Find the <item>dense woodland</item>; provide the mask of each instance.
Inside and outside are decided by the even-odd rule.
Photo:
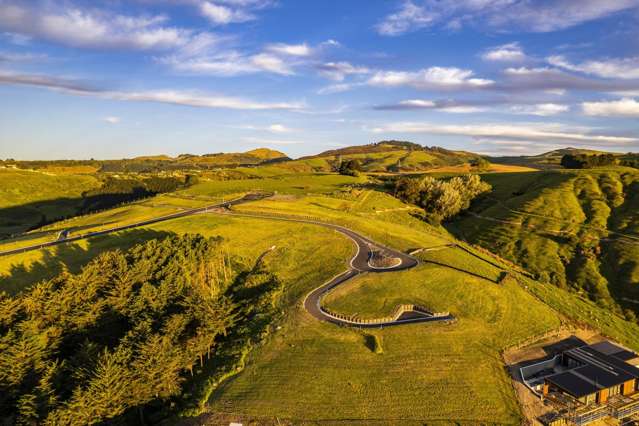
[[[124,252],[118,250],[101,254],[77,274],[64,273],[15,297],[0,294],[0,417],[5,422],[23,424],[94,424],[109,420],[120,422],[157,420],[167,415],[168,407],[181,408],[198,403],[216,376],[230,369],[238,356],[264,333],[272,319],[280,288],[277,278],[256,266],[248,268],[227,257],[221,240],[189,235],[149,241]]]

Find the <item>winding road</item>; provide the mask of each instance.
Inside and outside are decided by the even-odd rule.
[[[307,312],[317,319],[339,325],[363,328],[377,328],[408,323],[453,320],[453,315],[435,316],[426,316],[422,315],[390,321],[367,324],[335,316],[323,308],[321,304],[322,298],[333,289],[363,273],[385,273],[404,270],[412,268],[419,264],[418,260],[408,254],[386,247],[367,238],[348,228],[338,225],[306,219],[272,216],[261,214],[238,213],[229,211],[220,214],[235,216],[274,220],[316,225],[335,230],[351,239],[356,246],[357,250],[355,255],[350,261],[348,269],[310,292],[305,298],[303,304]],[[391,267],[383,268],[372,266],[369,261],[375,249],[382,252],[385,256],[399,259],[399,263]]]
[[[44,248],[88,238],[105,235],[121,231],[197,214],[208,213],[309,224],[315,225],[334,230],[346,236],[352,240],[357,249],[355,256],[350,260],[349,267],[346,271],[308,293],[303,303],[308,313],[317,319],[339,325],[363,328],[375,328],[417,322],[444,321],[454,319],[451,315],[430,316],[426,315],[408,315],[389,321],[370,323],[364,323],[333,315],[321,306],[322,298],[334,288],[363,273],[384,273],[409,269],[418,265],[418,260],[408,254],[386,247],[367,238],[348,228],[339,225],[307,219],[302,219],[261,214],[240,213],[231,211],[231,206],[264,198],[271,194],[258,194],[252,193],[239,198],[216,204],[188,210],[143,221],[79,235],[68,237],[69,230],[64,230],[56,240],[43,243],[0,252],[0,256],[6,256]],[[374,267],[370,261],[374,251],[379,252],[386,257],[397,259],[398,264],[388,267]]]

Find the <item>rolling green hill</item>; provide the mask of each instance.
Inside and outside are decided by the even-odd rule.
[[[251,420],[259,424],[342,423],[368,424],[479,423],[519,424],[523,418],[500,354],[506,348],[566,324],[587,325],[639,350],[639,326],[571,292],[517,275],[508,263],[454,239],[450,234],[410,215],[415,209],[384,192],[365,176],[353,177],[330,174],[309,174],[229,181],[204,181],[179,192],[66,221],[64,227],[91,227],[127,223],[133,217],[165,214],[168,209],[259,188],[278,192],[275,197],[234,207],[238,212],[275,216],[298,216],[345,225],[381,243],[406,251],[421,248],[433,248],[420,254],[421,266],[404,272],[363,275],[337,289],[325,301],[334,311],[366,318],[386,315],[397,303],[418,303],[436,310],[449,310],[457,320],[453,324],[431,323],[364,331],[319,322],[305,311],[301,302],[307,293],[346,268],[354,250],[350,241],[340,234],[315,225],[284,222],[264,217],[236,217],[209,213],[177,219],[127,231],[1,258],[0,265],[0,287],[13,294],[66,270],[75,273],[101,253],[114,249],[126,249],[142,241],[185,233],[224,238],[224,251],[249,269],[260,258],[264,269],[282,281],[282,294],[277,305],[278,315],[266,332],[232,346],[238,350],[223,353],[224,363],[205,362],[194,374],[205,379],[195,393],[187,392],[175,400],[183,414],[203,414],[210,425]],[[559,174],[531,173],[500,176],[483,175],[504,193],[560,185],[582,172]]]
[[[461,165],[478,158],[478,155],[461,151],[452,151],[437,147],[426,147],[409,142],[397,141],[382,141],[366,145],[347,147],[328,151],[315,155],[301,158],[290,163],[286,163],[281,167],[301,167],[305,166],[314,171],[329,171],[334,170],[337,164],[344,160],[357,159],[361,164],[363,172],[415,172],[444,166]]]
[[[522,174],[486,175],[486,180],[493,185],[493,192],[473,207],[469,213],[453,222],[449,228],[457,234],[525,267],[543,281],[584,294],[604,307],[619,311],[624,310],[632,320],[636,316],[630,311],[639,312],[639,219],[639,172],[633,168],[611,167],[576,171],[552,171]]]

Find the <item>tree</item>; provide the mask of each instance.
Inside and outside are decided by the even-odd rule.
[[[354,176],[358,176],[361,169],[361,165],[359,159],[351,159],[343,161],[339,166],[339,174],[343,175]]]
[[[480,179],[479,175],[467,175],[459,177],[454,177],[448,180],[438,180],[428,176],[420,179],[408,178],[401,178],[396,184],[394,195],[406,202],[421,206],[428,216],[438,222],[453,217],[463,210],[468,209],[473,199],[482,194],[491,190],[491,186]]]

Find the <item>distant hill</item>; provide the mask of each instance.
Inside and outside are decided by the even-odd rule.
[[[487,157],[488,160],[494,163],[503,164],[528,166],[548,169],[549,168],[559,168],[561,160],[564,155],[587,155],[610,154],[618,156],[622,159],[631,154],[614,153],[602,151],[569,147],[567,147],[546,152],[541,154],[528,156],[514,156],[492,157]]]
[[[353,159],[359,160],[364,171],[369,172],[416,172],[446,166],[462,165],[479,158],[479,155],[462,151],[453,151],[438,147],[427,147],[411,142],[390,140],[364,145],[347,147],[326,151],[316,155],[307,156],[283,165],[285,167],[301,169],[306,167],[310,171],[329,171],[334,170],[336,165],[341,161]]]
[[[20,169],[49,170],[64,168],[81,173],[77,168],[90,166],[92,168],[86,173],[103,172],[152,172],[178,170],[223,168],[245,166],[253,166],[290,160],[286,154],[278,151],[266,148],[260,148],[242,153],[216,153],[200,155],[182,154],[176,157],[172,157],[163,154],[159,155],[140,156],[128,159],[112,160],[63,160],[41,161],[16,161],[12,160],[0,161],[0,166],[14,166]]]

